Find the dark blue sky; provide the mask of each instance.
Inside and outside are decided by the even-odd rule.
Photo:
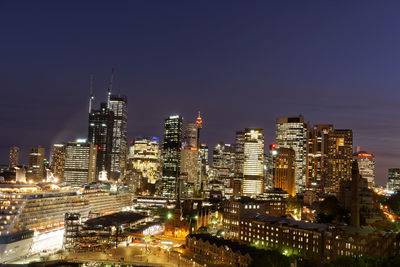
[[[76,1],[0,1],[0,86],[1,90],[0,117],[0,163],[7,163],[9,146],[16,145],[24,148],[20,159],[26,163],[28,147],[40,144],[48,148],[55,142],[73,140],[87,135],[87,102],[90,70],[95,72],[94,84],[97,104],[105,98],[111,67],[116,69],[114,92],[126,94],[129,102],[128,136],[147,135],[162,136],[163,121],[169,114],[182,113],[186,121],[194,120],[198,109],[202,110],[204,123],[203,138],[211,148],[219,141],[233,142],[235,131],[248,126],[264,127],[266,144],[274,141],[275,119],[279,116],[303,114],[311,123],[332,123],[337,128],[349,128],[354,130],[354,145],[376,154],[377,178],[378,183],[386,182],[387,167],[400,167],[399,112],[400,86],[400,3],[386,1],[301,1]]]

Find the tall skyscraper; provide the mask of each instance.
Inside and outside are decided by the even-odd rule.
[[[121,175],[123,176],[125,172],[126,166],[127,144],[127,99],[125,96],[115,95],[110,95],[110,110],[114,113],[112,141],[111,156],[111,178],[115,179],[115,180],[119,179]]]
[[[375,157],[373,154],[365,152],[366,151],[357,151],[353,156],[354,160],[356,160],[358,164],[359,172],[362,178],[363,178],[367,179],[368,183],[368,188],[372,189],[375,185]]]
[[[27,174],[28,178],[32,179],[35,182],[42,182],[45,176],[45,168],[44,164],[45,154],[45,148],[38,146],[30,149],[29,158],[29,166]]]
[[[138,138],[134,140],[132,146],[133,150],[132,157],[130,160],[129,169],[133,170],[137,173],[142,177],[146,177],[148,179],[148,183],[155,184],[161,177],[161,155],[159,147],[159,140],[155,137],[151,138]]]
[[[188,122],[189,123],[185,123],[183,127],[184,128],[183,133],[183,144],[185,147],[189,147],[198,148],[198,139],[199,141],[198,134],[198,127],[196,123],[192,123]]]
[[[58,178],[60,182],[61,181],[64,181],[64,177],[65,159],[65,149],[66,145],[62,143],[57,143],[59,144],[54,144],[52,148],[51,163],[51,169],[53,173],[54,177]]]
[[[263,181],[264,169],[264,140],[263,129],[259,128],[246,128],[244,132],[244,151],[243,174],[244,179],[243,182],[243,191],[242,189],[244,195],[255,195],[262,194],[264,191]]]
[[[235,155],[234,148],[233,146],[229,144],[225,144],[224,142],[219,142],[214,148],[212,158],[212,167],[215,171],[220,172],[222,172],[234,175],[233,174],[235,159]]]
[[[400,191],[400,168],[391,168],[389,169],[388,170],[388,176],[387,189],[393,191]]]
[[[244,155],[244,138],[245,132],[243,131],[238,131],[236,132],[235,145],[235,167],[234,165],[235,177],[238,178],[243,178]]]
[[[269,149],[268,153],[264,155],[264,186],[266,190],[272,190],[275,186],[275,176],[274,178],[275,172],[275,159],[278,152],[277,151],[276,144],[271,144],[270,146],[269,144]]]
[[[13,146],[10,148],[9,157],[9,168],[11,169],[15,167],[19,164],[19,147]]]
[[[283,190],[287,191],[289,195],[294,196],[295,194],[295,151],[290,148],[279,148],[275,157],[275,176],[274,180],[275,188],[280,188]]]
[[[92,110],[89,115],[89,123],[88,138],[88,142],[97,146],[97,156],[96,177],[103,170],[107,171],[109,178],[111,173],[111,155],[113,142],[114,116],[114,112],[108,109],[107,103],[100,103],[100,110]]]
[[[78,186],[78,187],[97,181],[96,172],[96,159],[98,151],[96,145],[76,141],[78,142],[68,142],[65,147],[65,166],[64,171],[65,181],[73,186]]]
[[[181,140],[182,132],[182,127],[183,119],[181,115],[175,115],[171,116],[165,120],[164,129],[164,139],[163,143],[162,160],[162,180],[163,188],[162,195],[166,197],[175,198],[177,191],[177,183],[180,173],[180,153],[182,144]]]
[[[325,184],[325,191],[330,192],[338,192],[341,179],[342,180],[350,180],[351,178],[353,146],[353,138],[351,130],[343,129],[345,130],[335,130],[329,133],[327,139],[326,171]]]
[[[295,192],[298,193],[304,190],[306,186],[306,182],[307,152],[307,142],[308,122],[304,120],[303,116],[298,116],[294,117],[281,117],[277,119],[276,126],[276,143],[278,148],[289,148],[294,149],[296,158],[295,177]]]
[[[319,192],[323,192],[324,187],[325,167],[326,156],[327,148],[327,138],[329,133],[333,131],[333,125],[327,124],[319,124],[313,126],[311,130],[308,133],[308,144],[307,167],[307,189]]]

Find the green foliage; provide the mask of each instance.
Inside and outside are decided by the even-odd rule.
[[[385,267],[400,266],[400,257],[389,257],[391,258],[384,257],[372,258],[374,257],[361,256],[357,257],[351,256],[344,256],[331,261],[327,266],[330,267],[348,267],[352,266],[357,267]]]
[[[248,267],[262,267],[266,266],[275,267],[288,267],[290,266],[290,262],[288,257],[283,255],[279,252],[275,250],[260,250],[259,254],[255,256],[251,263]]]
[[[154,216],[158,216],[163,220],[167,219],[167,216],[168,212],[171,212],[171,210],[167,208],[163,207],[162,207],[155,209],[151,211],[151,215]]]
[[[387,205],[396,215],[400,215],[400,192],[396,192],[395,194],[386,199],[386,200],[383,204]]]

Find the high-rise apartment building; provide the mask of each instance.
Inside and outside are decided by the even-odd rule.
[[[324,187],[325,167],[326,156],[327,148],[327,138],[329,133],[333,131],[333,125],[329,124],[317,124],[310,129],[308,133],[308,143],[307,166],[307,189],[319,192],[323,192]]]
[[[114,113],[113,126],[112,137],[111,160],[111,178],[116,180],[125,174],[126,165],[127,145],[127,99],[125,96],[115,95],[110,95],[110,110]]]
[[[245,195],[255,195],[262,194],[264,191],[263,181],[264,169],[264,140],[263,129],[259,128],[246,128],[244,132],[244,151],[243,174],[244,179],[243,182],[243,188],[242,193]]]
[[[294,150],[290,148],[279,148],[275,157],[275,171],[274,169],[275,176],[274,180],[275,188],[279,188],[287,192],[289,195],[294,196],[295,194],[295,161],[296,159]]]
[[[98,150],[96,145],[78,141],[76,142],[68,142],[65,147],[65,164],[64,173],[65,181],[73,186],[79,187],[97,181],[96,170],[96,161]]]
[[[9,168],[11,169],[16,167],[19,163],[19,147],[13,146],[10,148],[9,157]]]
[[[400,189],[400,168],[392,168],[388,169],[388,176],[387,189],[393,191],[399,191]]]
[[[45,175],[45,167],[44,163],[45,157],[45,148],[38,146],[30,149],[29,158],[29,166],[27,174],[28,178],[32,179],[35,182],[40,182],[44,179]]]
[[[141,177],[145,177],[148,179],[148,183],[155,184],[161,177],[161,155],[159,147],[159,142],[158,138],[155,137],[151,138],[138,138],[133,141],[132,147],[132,157],[130,160],[129,168],[137,172]]]
[[[59,144],[54,144],[52,148],[51,163],[51,169],[53,173],[54,177],[58,178],[60,182],[61,181],[64,181],[64,177],[65,159],[65,151],[66,145],[62,143],[57,143]]]
[[[368,188],[372,189],[375,185],[375,158],[374,154],[368,153],[364,151],[356,151],[358,152],[354,153],[353,158],[357,161],[359,170],[361,177],[367,179],[368,184]]]
[[[182,132],[182,127],[183,119],[181,115],[175,115],[171,116],[165,120],[164,129],[164,137],[162,155],[162,184],[163,188],[162,191],[162,195],[166,197],[175,198],[177,191],[177,183],[180,173],[180,160],[181,156],[180,153],[182,144],[181,140]]]
[[[101,103],[99,110],[91,110],[89,117],[88,143],[96,145],[97,149],[97,157],[96,176],[98,176],[100,172],[104,170],[108,172],[108,177],[110,177],[111,171],[111,156],[113,141],[114,117],[114,112],[108,109],[107,103]]]
[[[295,192],[298,193],[304,190],[306,186],[307,164],[307,142],[308,122],[304,120],[303,116],[297,116],[295,117],[281,117],[277,119],[276,126],[276,143],[278,148],[290,148],[294,150],[296,158],[295,175]]]
[[[352,166],[353,144],[353,138],[352,131],[347,129],[338,129],[329,133],[327,139],[326,167],[326,173],[324,189],[328,192],[338,192],[341,179],[342,180],[350,180],[352,176]]]

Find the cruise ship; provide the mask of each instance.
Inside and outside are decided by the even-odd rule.
[[[65,213],[70,212],[80,213],[83,220],[90,218],[130,209],[132,206],[132,197],[129,192],[114,189],[114,191],[109,184],[98,184],[86,186],[78,190],[67,187],[62,187],[52,184],[37,185],[25,184],[0,184],[0,263],[3,263],[39,253],[60,250],[63,244]]]

